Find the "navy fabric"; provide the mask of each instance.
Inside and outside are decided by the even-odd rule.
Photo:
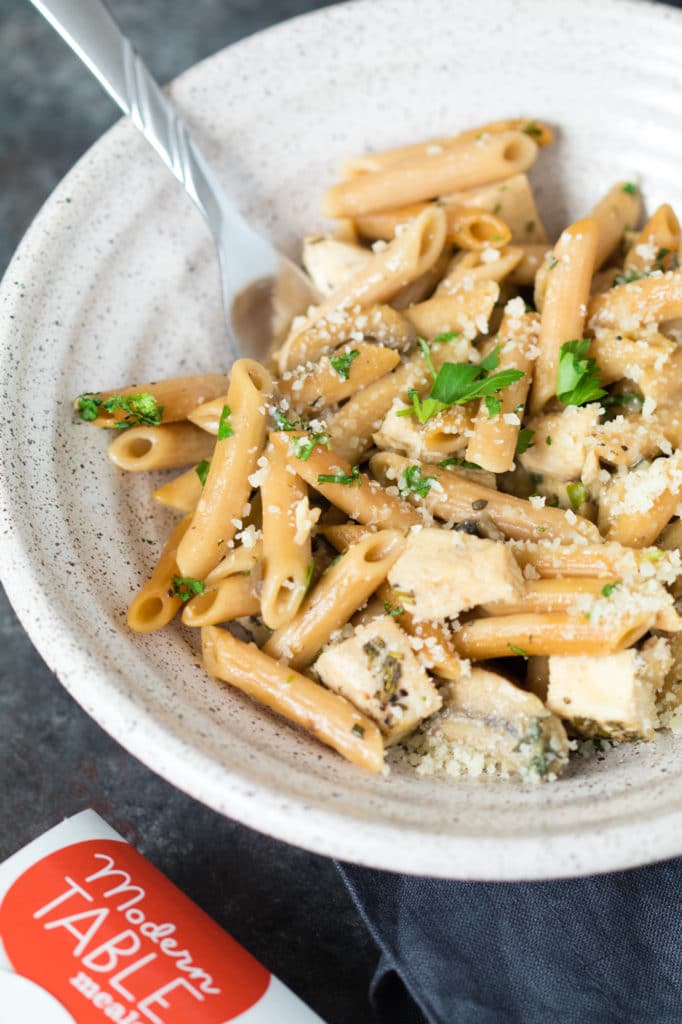
[[[370,994],[377,1020],[389,1024],[682,1024],[682,858],[634,870],[590,878],[531,883],[491,883],[453,882],[389,874],[344,864],[337,866],[381,953]]]

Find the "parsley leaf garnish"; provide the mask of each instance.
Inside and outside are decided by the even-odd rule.
[[[291,431],[297,429],[301,423],[297,420],[289,420],[280,408],[275,408],[273,414],[273,418],[277,431]]]
[[[456,466],[467,469],[476,470],[481,470],[481,466],[457,456],[451,456],[439,462],[437,466],[444,468],[451,466]]]
[[[405,468],[399,479],[398,484],[399,491],[403,495],[414,493],[420,497],[425,498],[428,494],[432,485],[436,478],[429,476],[422,476],[420,467],[416,465]]]
[[[217,437],[218,441],[227,439],[234,436],[234,431],[230,422],[231,409],[228,405],[224,405],[221,414],[219,424]]]
[[[575,512],[580,508],[587,498],[587,491],[584,484],[580,481],[567,484],[566,491],[572,508]]]
[[[489,418],[493,418],[495,416],[500,414],[501,410],[501,399],[488,395],[484,399]]]
[[[637,184],[630,182],[626,182],[622,187],[621,191],[628,194],[636,194],[639,190]]]
[[[578,339],[561,344],[557,376],[557,396],[563,404],[580,406],[599,399],[607,393],[600,386],[599,370],[595,359],[586,357],[590,343],[589,339]]]
[[[524,650],[517,646],[509,642],[507,645],[512,654],[522,657],[527,660],[528,656]]]
[[[308,566],[305,584],[304,595],[310,587],[314,572],[315,568],[315,560],[311,559]]]
[[[350,368],[352,363],[360,354],[359,350],[353,349],[330,359],[330,363],[339,376],[344,380],[348,380],[350,375]]]
[[[180,598],[185,603],[194,596],[203,594],[205,589],[205,584],[201,581],[191,577],[182,577],[175,574],[172,578],[173,593]]]
[[[525,375],[522,371],[510,369],[491,374],[498,364],[500,347],[498,345],[489,355],[478,364],[445,362],[435,376],[430,394],[422,401],[414,389],[408,390],[408,397],[412,404],[411,408],[399,411],[398,416],[415,415],[420,423],[424,423],[444,409],[495,394],[519,380]],[[426,359],[428,347],[424,341],[422,349]],[[433,375],[434,369],[429,357],[429,368]]]
[[[330,449],[330,436],[325,432],[316,432],[295,438],[291,438],[291,445],[294,455],[299,459],[306,462],[310,457],[316,446],[323,446]]]
[[[114,422],[108,429],[126,430],[134,426],[143,425],[157,426],[161,421],[163,410],[153,395],[148,392],[141,392],[125,396],[121,395],[114,395],[107,399],[103,400],[94,395],[81,395],[77,400],[79,413],[82,419],[89,421],[96,419],[100,414],[100,410],[111,413],[121,410],[125,413],[124,419]]]
[[[519,455],[525,452],[534,445],[533,439],[535,431],[526,427],[519,430],[515,453]]]
[[[610,597],[614,591],[622,586],[622,580],[617,580],[612,583],[607,584],[603,586],[601,592],[604,597]]]
[[[203,460],[194,468],[203,488],[205,484],[210,467],[210,460]]]
[[[521,129],[524,133],[532,137],[541,137],[543,133],[541,128],[535,121],[530,121]]]
[[[397,617],[404,614],[405,609],[401,605],[393,606],[390,601],[384,601],[384,609],[387,615],[393,617]]]
[[[354,465],[351,469],[350,475],[341,471],[334,474],[318,474],[318,483],[326,483],[339,484],[347,486],[361,486],[360,472],[358,465]]]

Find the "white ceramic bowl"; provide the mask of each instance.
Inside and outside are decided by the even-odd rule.
[[[218,280],[211,240],[190,202],[130,124],[120,122],[91,149],[56,190],[32,226],[6,275],[0,296],[1,377],[3,402],[1,570],[10,598],[37,647],[72,695],[102,726],[155,771],[220,812],[281,838],[323,853],[383,868],[440,876],[498,879],[568,876],[630,866],[682,853],[682,743],[662,734],[653,744],[620,747],[603,760],[578,760],[556,785],[537,787],[494,781],[425,779],[395,771],[389,779],[369,777],[248,700],[210,680],[199,667],[194,638],[177,626],[153,636],[133,636],[125,627],[125,608],[133,590],[146,577],[171,520],[151,504],[149,478],[122,477],[107,464],[103,434],[71,423],[70,399],[80,391],[224,366]],[[541,208],[552,232],[582,212],[617,178],[641,178],[648,203],[681,202],[682,15],[669,8],[633,2],[516,0],[454,4],[448,0],[367,0],[326,9],[250,38],[185,73],[172,87],[172,95],[249,218],[294,254],[301,234],[319,224],[318,205],[340,157],[506,116],[531,115],[559,125],[559,138],[533,173]]]

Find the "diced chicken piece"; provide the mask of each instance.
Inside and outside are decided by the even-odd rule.
[[[388,579],[403,604],[416,619],[436,620],[456,616],[461,612],[486,602],[519,600],[524,591],[524,579],[511,551],[506,545],[458,531],[449,531],[438,528],[424,528],[412,532],[408,539],[406,549],[389,571]]]
[[[330,295],[371,259],[373,254],[370,250],[354,244],[340,241],[321,235],[310,235],[303,240],[302,263],[312,280],[320,296],[324,298]]]
[[[465,450],[468,439],[467,432],[471,430],[472,418],[471,412],[463,406],[457,406],[447,410],[423,424],[412,415],[409,407],[396,397],[373,439],[379,448],[397,451],[411,458],[432,462],[439,462],[447,456]]]
[[[444,701],[442,711],[424,725],[419,734],[428,737],[427,747],[431,753],[438,742],[469,748],[485,755],[488,764],[497,766],[528,781],[538,781],[550,779],[560,773],[568,761],[569,747],[566,732],[559,718],[550,713],[538,697],[519,688],[499,674],[476,667],[467,675],[440,688]]]
[[[657,724],[656,693],[662,688],[672,662],[668,642],[662,638],[653,638],[645,643],[640,650],[632,648],[607,656],[551,656],[549,660],[550,679],[547,700],[548,708],[563,719],[569,721],[577,734],[588,737],[598,736],[618,741],[651,740]]]
[[[345,697],[377,723],[389,744],[395,743],[414,730],[422,720],[440,708],[442,701],[437,689],[413,653],[408,637],[391,618],[385,617],[357,628],[353,636],[323,651],[315,664],[315,669],[326,686]]]
[[[599,403],[591,403],[583,407],[569,406],[562,411],[543,415],[530,420],[527,426],[534,431],[533,445],[518,458],[526,471],[536,474],[549,476],[563,481],[580,479],[581,473],[588,449],[588,443],[595,432],[599,419]]]

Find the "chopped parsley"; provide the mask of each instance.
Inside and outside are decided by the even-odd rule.
[[[210,460],[203,460],[194,468],[203,488],[205,484],[210,467]]]
[[[456,466],[467,469],[474,470],[481,470],[481,466],[457,456],[451,456],[439,462],[438,466],[442,468],[446,468],[450,466]]]
[[[603,586],[601,592],[603,596],[607,598],[611,596],[615,590],[622,586],[622,580],[617,580],[612,583],[607,584]]]
[[[549,261],[548,268],[550,270],[554,269],[558,264],[559,260],[555,257],[551,257]]]
[[[364,738],[365,732],[365,728],[361,725],[359,723],[355,723],[351,728],[351,732],[355,735],[361,738]]]
[[[330,436],[325,432],[314,432],[311,434],[306,434],[300,437],[292,438],[291,443],[292,451],[297,458],[303,461],[307,461],[316,447],[319,446],[330,447]]]
[[[422,424],[445,409],[457,405],[464,404],[474,399],[493,395],[521,379],[525,375],[522,371],[511,369],[490,373],[498,367],[500,346],[496,346],[494,350],[478,364],[445,362],[436,375],[428,350],[428,346],[421,338],[420,343],[434,380],[430,393],[425,399],[421,400],[415,389],[409,389],[407,394],[411,404],[411,408],[399,411],[398,416],[415,415]]]
[[[590,343],[589,339],[580,339],[567,342],[561,345],[557,375],[557,398],[566,405],[580,406],[599,399],[607,393],[600,385],[599,369],[594,358],[587,357]]]
[[[230,422],[231,409],[228,405],[224,405],[221,414],[219,424],[217,437],[218,441],[224,440],[234,436],[234,431]]]
[[[405,468],[400,477],[398,483],[399,490],[402,495],[413,493],[423,498],[427,496],[436,478],[431,476],[421,476],[421,468],[417,465],[412,465]]]
[[[632,268],[623,273],[619,273],[614,276],[613,282],[613,286],[628,284],[649,276],[647,271],[641,272],[634,268]]]
[[[121,395],[114,395],[107,399],[103,400],[92,394],[84,394],[78,397],[77,406],[81,419],[88,421],[94,421],[99,416],[102,410],[111,414],[117,411],[122,411],[126,414],[123,419],[114,422],[108,429],[124,430],[139,425],[159,426],[163,410],[153,395],[148,392],[142,392],[125,396]]]
[[[310,587],[314,572],[315,568],[315,562],[312,558],[308,566],[305,583],[304,593],[307,593]]]
[[[289,420],[280,408],[275,408],[273,414],[273,419],[277,430],[282,431],[293,431],[303,424],[297,420]]]
[[[583,504],[587,497],[587,491],[584,484],[580,481],[569,483],[566,488],[567,495],[572,509],[576,512]]]
[[[492,211],[494,215],[498,215],[501,212],[502,208],[502,203],[498,201],[495,205]]]
[[[522,657],[527,660],[528,656],[524,650],[517,646],[509,642],[507,645],[512,654]]]
[[[204,594],[205,586],[203,582],[191,577],[182,577],[175,574],[172,578],[173,594],[181,598],[182,602],[186,602],[196,595]]]
[[[350,375],[350,368],[352,363],[360,354],[359,350],[353,349],[330,359],[330,363],[341,379],[348,380]]]
[[[397,617],[403,614],[405,610],[402,605],[393,606],[390,601],[384,601],[384,610],[386,614],[392,617]]]
[[[548,434],[545,439],[545,442],[547,446],[551,446],[552,444],[552,437]]]
[[[348,486],[361,486],[360,472],[358,465],[354,465],[351,469],[351,473],[344,473],[341,469],[338,473],[332,474],[318,474],[318,483],[325,483],[338,484]]]
[[[624,193],[631,194],[633,195],[638,193],[639,189],[636,183],[630,182],[626,182],[622,187],[621,191]]]
[[[499,415],[501,411],[501,399],[488,395],[484,399],[489,418]]]
[[[533,438],[535,431],[526,427],[519,430],[515,453],[519,455],[524,453],[530,448],[534,446]]]
[[[526,134],[532,137],[540,137],[543,135],[543,131],[541,127],[534,121],[529,121],[521,130]]]

